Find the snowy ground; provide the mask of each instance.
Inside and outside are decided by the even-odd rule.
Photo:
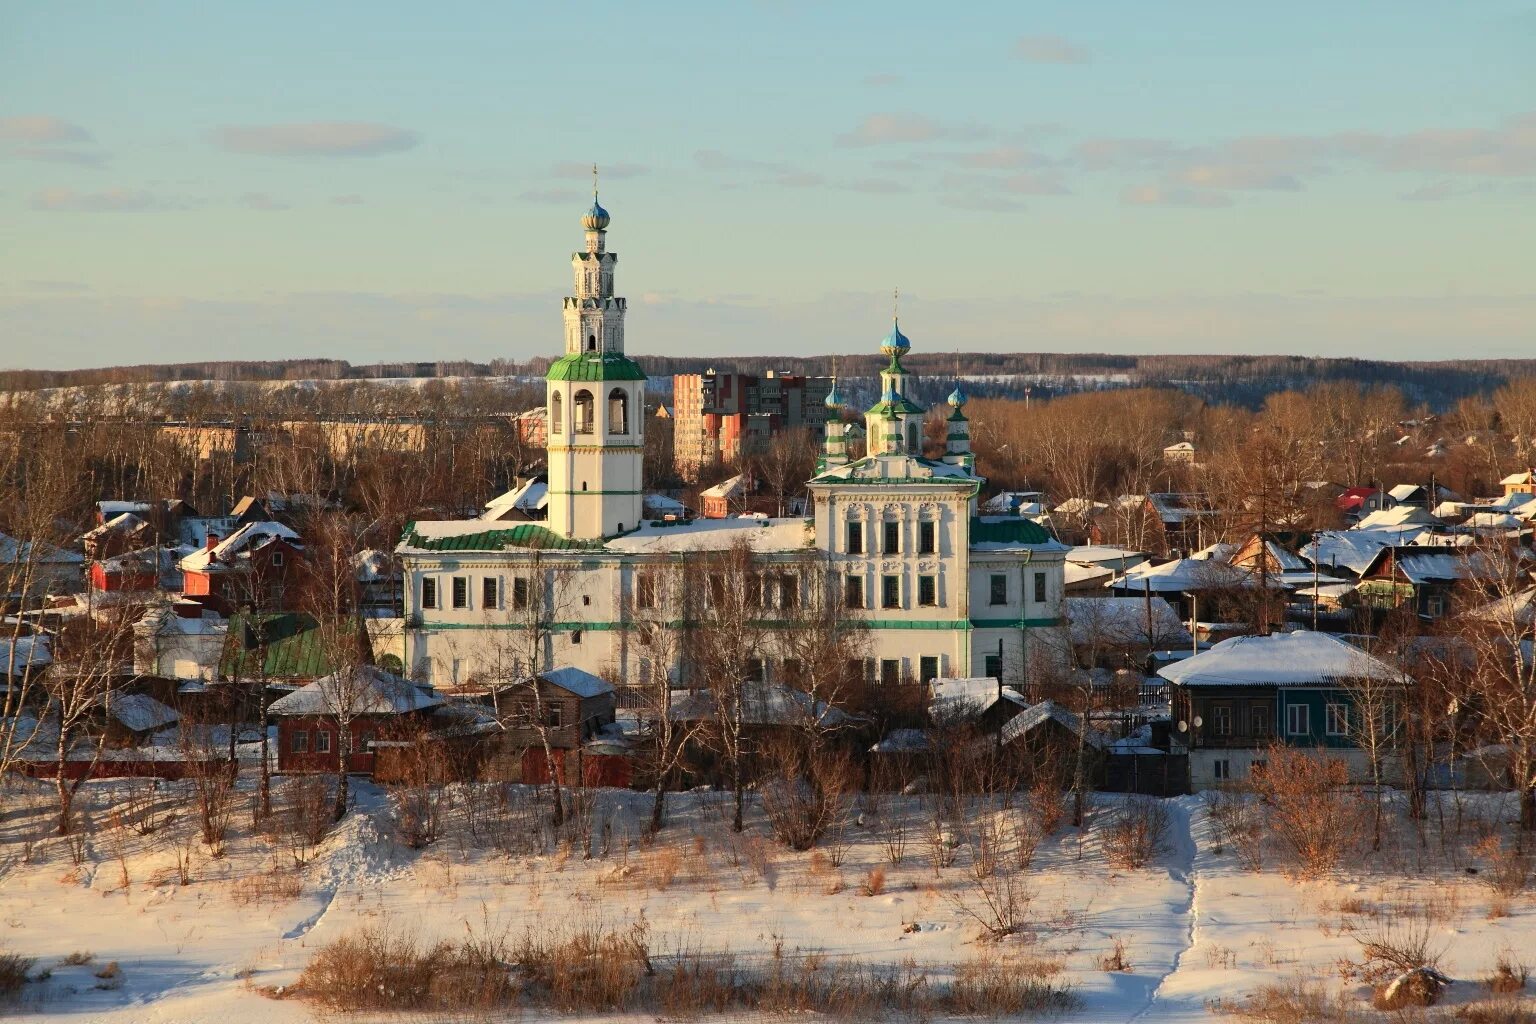
[[[987,942],[965,906],[977,906],[968,845],[961,841],[954,865],[934,870],[915,801],[909,803],[913,826],[902,863],[892,866],[877,836],[855,825],[844,863],[834,868],[827,853],[790,853],[770,840],[762,818],[753,816],[745,837],[730,834],[718,796],[676,796],[664,836],[648,849],[638,840],[648,809],[645,795],[606,791],[592,820],[592,859],[551,842],[545,855],[508,854],[451,834],[424,851],[407,850],[394,841],[388,794],[360,784],[355,810],[300,871],[299,894],[251,892],[294,860],[287,846],[250,833],[244,806],[224,857],[195,854],[190,885],[178,884],[174,823],[146,837],[108,824],[123,784],[92,785],[94,831],[79,867],[62,839],[23,843],[47,821],[47,787],[8,796],[0,826],[0,950],[34,956],[53,976],[32,986],[15,1016],[53,1021],[244,1022],[313,1020],[303,1001],[264,997],[261,988],[292,985],[316,947],[367,922],[457,941],[467,930],[553,928],[575,919],[647,920],[654,945],[758,955],[776,946],[877,963],[915,962],[942,970],[979,954],[1057,961],[1083,1003],[1072,1019],[1087,1021],[1208,1021],[1210,1000],[1236,1001],[1260,987],[1301,976],[1324,978],[1330,991],[1365,992],[1338,979],[1336,963],[1360,954],[1354,935],[1382,916],[1424,907],[1459,1000],[1483,997],[1480,983],[1502,949],[1536,963],[1536,906],[1528,894],[1509,903],[1506,916],[1489,919],[1490,890],[1466,871],[1461,852],[1422,851],[1413,835],[1399,835],[1364,869],[1324,881],[1300,882],[1273,870],[1247,874],[1213,840],[1203,801],[1194,797],[1169,802],[1172,827],[1163,853],[1147,868],[1120,872],[1106,867],[1096,826],[1083,837],[1067,826],[1045,842],[1025,877],[1031,900],[1026,930],[1001,942]],[[1103,960],[1119,940],[1131,969],[1105,970]],[[862,889],[875,867],[887,872],[881,893],[866,896]],[[115,960],[119,977],[99,980],[96,973]],[[86,964],[62,965],[75,952],[91,954]]]

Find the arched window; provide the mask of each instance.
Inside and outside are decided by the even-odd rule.
[[[914,422],[909,422],[907,429],[907,444],[910,453],[914,455],[920,455],[921,451],[919,425]]]
[[[595,417],[594,400],[591,392],[584,389],[577,392],[573,397],[574,434],[593,434]]]
[[[561,393],[557,391],[553,395],[551,399],[547,431],[548,435],[557,435],[563,433],[563,399]]]
[[[608,434],[628,434],[627,417],[628,395],[622,388],[613,388],[608,397]]]
[[[595,352],[597,346],[595,333],[589,335],[587,342],[587,352]]]

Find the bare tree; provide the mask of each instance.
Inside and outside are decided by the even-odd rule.
[[[688,580],[682,562],[644,567],[637,571],[631,603],[630,622],[638,663],[637,684],[627,690],[635,702],[646,733],[644,747],[653,794],[650,829],[653,834],[664,826],[666,793],[686,759],[689,747],[700,735],[705,725],[704,719],[679,719],[673,704],[684,643],[683,635],[677,624],[688,605]]]

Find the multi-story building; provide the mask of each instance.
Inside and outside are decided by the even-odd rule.
[[[544,523],[479,519],[410,523],[397,549],[404,569],[408,670],[421,681],[444,686],[497,682],[567,663],[621,683],[660,670],[685,683],[681,642],[663,665],[640,638],[659,630],[688,630],[689,618],[659,608],[654,582],[661,573],[749,547],[758,596],[750,607],[804,607],[816,578],[835,596],[839,619],[862,626],[866,678],[878,683],[989,675],[1019,686],[1041,667],[1061,667],[1070,653],[1062,621],[1064,547],[1027,518],[980,516],[976,498],[985,481],[975,470],[960,387],[949,396],[945,452],[934,458],[924,453],[924,409],[914,401],[913,377],[901,364],[911,343],[895,325],[882,343],[881,399],[865,413],[868,456],[851,459],[840,391],[834,382],[821,402],[827,424],[820,463],[808,485],[814,513],[804,518],[650,521],[642,515],[645,373],[623,350],[624,299],[613,296],[614,254],[605,250],[609,213],[595,202],[584,219],[585,247],[574,254],[575,294],[565,300],[565,354],[547,374],[548,515]],[[768,682],[795,678],[799,659],[769,655],[741,669]],[[689,600],[715,601],[716,577],[701,569],[707,587],[688,576]]]
[[[673,376],[674,464],[680,474],[691,479],[701,467],[720,461],[731,462],[745,452],[764,450],[774,434],[787,429],[810,427],[819,432],[827,417],[826,396],[833,388],[833,378],[780,374],[772,370],[761,376],[711,370],[704,373]]]

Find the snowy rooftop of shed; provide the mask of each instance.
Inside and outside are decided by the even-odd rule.
[[[1335,685],[1342,680],[1366,678],[1395,682],[1402,679],[1401,673],[1390,665],[1329,634],[1301,631],[1260,636],[1244,636],[1227,639],[1200,653],[1160,669],[1158,674],[1173,683],[1186,686],[1268,685],[1281,687]]]

